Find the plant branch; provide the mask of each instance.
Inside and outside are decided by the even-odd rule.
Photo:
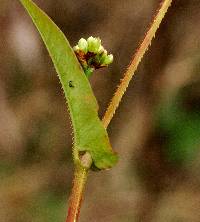
[[[149,29],[146,34],[144,39],[133,57],[133,59],[130,64],[124,75],[124,77],[121,81],[121,82],[116,91],[112,99],[110,104],[107,109],[105,114],[102,120],[104,127],[107,128],[109,124],[115,113],[116,109],[117,109],[122,98],[128,86],[130,81],[135,73],[136,70],[145,53],[148,49],[151,44],[152,39],[155,37],[156,32],[159,27],[161,22],[165,15],[172,2],[172,0],[163,0],[161,3],[160,8],[155,16]]]
[[[158,28],[159,28],[160,24],[172,2],[172,0],[163,0],[159,9],[149,29],[146,34],[144,39],[135,54],[132,61],[124,75],[124,77],[121,82],[117,89],[105,114],[102,120],[104,127],[107,128],[116,111],[123,96],[140,62],[151,43],[151,42],[155,35]],[[66,222],[77,222],[78,220],[80,209],[82,198],[82,196],[87,178],[88,173],[88,169],[76,165],[75,168],[74,178],[72,191],[70,199],[68,214]],[[84,163],[86,165],[90,164],[91,160],[89,153],[84,154]],[[87,154],[88,160],[85,156]]]
[[[82,195],[84,191],[85,184],[87,179],[88,171],[87,169],[77,165],[76,164],[75,169],[72,192],[70,197],[68,213],[67,217],[66,222],[77,222],[79,217],[80,210],[82,199]]]

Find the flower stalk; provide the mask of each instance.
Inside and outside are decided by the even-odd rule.
[[[172,2],[172,0],[163,0],[161,3],[160,8],[154,18],[146,34],[144,39],[134,55],[132,60],[124,75],[124,77],[121,81],[121,82],[116,91],[107,109],[102,121],[105,128],[107,128],[109,124],[115,113],[116,109],[117,109],[122,98],[136,70],[145,53],[148,49],[151,44],[152,40],[155,36],[156,32],[160,26],[161,22],[165,15]]]

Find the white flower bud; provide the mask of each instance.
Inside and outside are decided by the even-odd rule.
[[[77,45],[73,47],[73,50],[76,52],[80,50],[78,45]]]
[[[85,53],[87,53],[88,49],[88,45],[87,41],[83,38],[81,38],[78,43],[79,49]]]
[[[101,45],[101,42],[100,38],[95,38],[91,36],[87,39],[88,46],[88,50],[89,52],[98,53],[98,51]]]
[[[99,48],[98,53],[100,54],[104,52],[105,50],[103,46],[101,45]]]

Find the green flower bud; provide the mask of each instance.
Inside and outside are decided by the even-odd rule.
[[[102,52],[100,62],[102,65],[107,57],[107,50],[104,49],[103,54]]]
[[[88,49],[88,45],[87,41],[83,38],[81,38],[78,43],[78,45],[79,49],[85,53],[87,53]]]
[[[107,56],[106,57],[104,60],[103,64],[108,65],[112,63],[113,61],[113,55],[111,54]]]
[[[101,45],[101,41],[100,38],[95,38],[91,36],[91,38],[90,36],[87,40],[88,46],[88,50],[89,52],[98,53],[98,51]]]

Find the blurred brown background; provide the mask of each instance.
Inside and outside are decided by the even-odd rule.
[[[109,171],[97,172],[91,172],[86,189],[85,198],[81,213],[81,222],[148,222],[200,222],[200,74],[200,0],[175,0],[163,22],[150,49],[144,58],[108,129],[112,144],[120,157],[118,165]],[[51,61],[45,48],[33,24],[18,1],[10,0],[0,0],[0,160],[0,222],[60,222],[65,220],[68,199],[71,186],[73,167],[71,155],[71,147],[72,139],[69,118],[62,90]],[[107,69],[98,70],[91,79],[91,83],[100,106],[100,116],[102,116],[132,56],[143,36],[159,4],[160,0],[108,0],[95,1],[91,0],[45,0],[34,0],[40,7],[47,12],[66,35],[73,46],[81,37],[100,36],[106,49],[114,54],[115,59],[113,64]]]

